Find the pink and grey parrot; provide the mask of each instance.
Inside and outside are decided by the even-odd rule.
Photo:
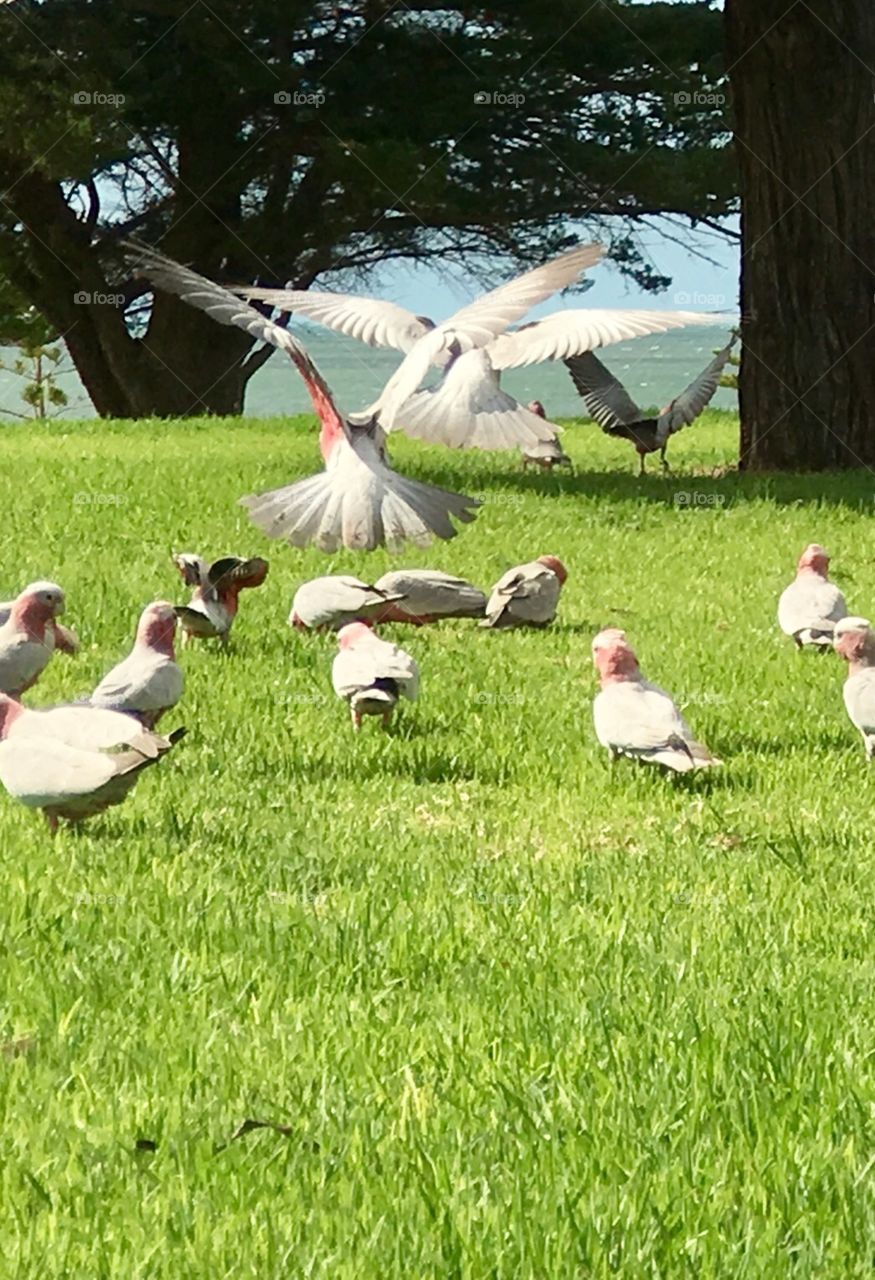
[[[321,473],[269,492],[241,499],[254,523],[270,537],[281,538],[300,548],[311,544],[328,553],[343,547],[367,551],[383,545],[394,548],[408,541],[425,547],[436,536],[445,540],[456,536],[453,519],[465,524],[473,520],[480,501],[405,477],[392,468],[387,452],[385,430],[376,411],[350,417],[339,411],[329,388],[302,345],[290,333],[222,287],[154,252],[137,247],[135,252],[149,281],[212,316],[217,322],[239,328],[285,352],[301,374],[321,424],[319,443],[325,467]]]
[[[573,473],[574,469],[571,459],[564,452],[559,443],[558,434],[553,434],[551,438],[533,444],[521,446],[522,460],[522,467],[525,471],[531,463],[550,472],[555,466],[568,466]],[[541,401],[534,400],[528,404],[527,409],[542,419],[546,419],[546,411]]]
[[[593,711],[596,734],[601,745],[608,749],[612,759],[625,755],[646,763],[659,764],[679,773],[721,764],[695,737],[669,694],[643,678],[635,654],[621,629],[609,628],[595,636],[592,647],[594,664],[599,672],[601,688],[594,700]]]
[[[79,639],[75,631],[59,623],[55,620],[52,625],[54,633],[54,648],[56,652],[60,652],[70,655],[77,653],[80,647]],[[0,626],[4,625],[10,617],[15,600],[0,602]]]
[[[830,554],[819,544],[809,544],[798,561],[796,578],[782,593],[778,606],[778,622],[782,631],[793,638],[798,648],[809,646],[824,649],[832,647],[836,624],[848,614],[845,598],[840,590],[828,578]]]
[[[863,617],[847,616],[836,622],[833,643],[836,652],[849,663],[848,672],[843,691],[845,705],[851,722],[861,733],[868,760],[875,758],[875,638],[869,621]]]
[[[290,626],[300,630],[337,630],[351,622],[372,619],[401,598],[398,594],[385,591],[374,585],[368,584],[351,575],[330,575],[308,581],[300,586],[294,596],[288,621]]]
[[[238,610],[238,598],[241,590],[255,588],[263,584],[268,573],[268,561],[258,557],[247,559],[232,556],[224,557],[209,563],[199,556],[191,553],[180,553],[172,557],[183,580],[192,590],[191,602],[186,606],[177,606],[176,611],[180,626],[182,648],[192,638],[218,638],[223,647],[227,646],[232,626]]]
[[[11,604],[7,618],[0,627],[0,691],[17,697],[34,685],[51,659],[57,644],[56,618],[64,612],[65,604],[64,592],[56,583],[41,581],[28,585]]]
[[[389,724],[393,710],[400,696],[414,702],[418,697],[419,669],[414,659],[400,648],[379,638],[367,623],[355,622],[342,627],[338,633],[338,651],[332,666],[332,682],[335,693],[346,701],[350,707],[354,729],[359,730],[363,715],[380,715],[386,728]]]
[[[486,617],[480,626],[501,629],[524,626],[544,627],[550,624],[555,617],[561,590],[567,578],[567,570],[557,557],[547,555],[512,569],[503,575],[492,589],[486,608]]]
[[[502,370],[563,358],[614,342],[713,319],[696,313],[592,309],[564,310],[510,331],[509,326],[526,315],[536,303],[579,280],[583,270],[600,262],[605,249],[592,243],[575,248],[481,296],[439,325],[388,301],[346,294],[254,287],[236,289],[240,296],[312,320],[372,347],[395,348],[407,357],[369,411],[376,414],[386,432],[397,427],[411,436],[454,448],[511,449],[551,439],[559,428],[519,402],[499,384]],[[419,389],[431,366],[443,370],[435,384]]]
[[[723,369],[729,358],[738,334],[733,334],[729,342],[709,363],[687,388],[654,417],[645,417],[620,382],[591,351],[573,356],[564,361],[591,416],[607,434],[628,439],[639,453],[640,475],[645,473],[645,455],[658,450],[663,468],[668,471],[666,452],[669,437],[698,418],[716,393]]]
[[[136,716],[147,728],[154,728],[163,713],[177,704],[182,695],[184,684],[183,672],[175,661],[174,642],[177,620],[174,605],[164,601],[156,601],[146,607],[139,621],[133,648],[129,656],[111,670],[98,685],[90,699],[91,705],[128,713]]]
[[[141,771],[169,750],[186,733],[182,727],[165,739],[144,728],[132,716],[84,705],[33,711],[0,693],[0,780],[9,794],[29,808],[42,809],[52,832],[56,832],[60,818],[75,824],[122,801],[135,784]]]
[[[451,618],[483,618],[486,610],[486,596],[480,589],[464,579],[438,570],[422,569],[391,570],[376,581],[376,588],[397,597],[397,603],[389,604],[376,614],[377,620],[384,622],[393,621],[419,626]]]

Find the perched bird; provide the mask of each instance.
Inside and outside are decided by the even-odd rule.
[[[64,592],[56,583],[41,581],[29,584],[11,604],[8,616],[0,628],[0,691],[17,697],[34,685],[49,662],[56,647],[56,618],[64,612],[65,604]]]
[[[363,715],[381,715],[385,727],[389,726],[393,710],[400,696],[414,702],[418,696],[419,670],[414,659],[400,648],[379,638],[366,623],[354,622],[342,627],[338,633],[338,651],[332,666],[332,682],[335,693],[349,703],[354,729],[359,730]]]
[[[679,773],[721,764],[694,736],[669,694],[644,679],[635,655],[622,629],[610,628],[598,633],[593,642],[593,659],[600,676],[601,689],[594,699],[593,711],[596,734],[600,744],[608,749],[612,759],[623,756],[662,765]]]
[[[296,547],[312,544],[329,553],[341,545],[366,551],[385,544],[393,549],[408,540],[424,547],[435,535],[446,540],[456,535],[453,519],[468,524],[481,504],[477,500],[403,477],[390,466],[385,440],[399,407],[414,394],[435,357],[475,351],[537,303],[574,280],[592,254],[577,249],[484,296],[414,342],[377,402],[361,414],[350,416],[340,412],[327,386],[303,346],[284,329],[222,287],[149,250],[135,248],[149,281],[213,316],[220,323],[235,326],[287,353],[301,374],[321,423],[320,448],[325,465],[323,473],[267,493],[243,499],[253,521],[270,537],[284,538]]]
[[[54,633],[54,648],[56,652],[62,652],[69,655],[75,654],[79,650],[80,644],[79,639],[75,631],[52,619],[51,626]],[[15,603],[14,599],[9,601],[0,602],[0,626],[4,625],[8,620]]]
[[[180,553],[172,557],[185,583],[193,589],[189,606],[177,606],[176,611],[181,631],[181,646],[185,647],[189,638],[218,638],[223,647],[227,646],[231,630],[238,608],[238,597],[241,590],[259,587],[265,580],[269,567],[267,561],[258,557],[247,559],[231,556],[221,558],[209,564],[199,556],[189,553]]]
[[[618,380],[591,351],[573,356],[564,361],[591,416],[607,434],[628,439],[639,454],[641,475],[645,472],[645,455],[658,450],[663,468],[667,470],[666,447],[671,435],[694,422],[711,400],[717,389],[722,371],[728,360],[737,335],[733,335],[730,341],[683,392],[660,411],[656,417],[645,417]]]
[[[482,591],[462,578],[439,571],[427,569],[392,570],[377,580],[376,588],[396,598],[397,603],[389,603],[375,614],[378,621],[391,621],[421,625],[449,618],[460,617],[483,618],[486,610],[486,596]]]
[[[374,347],[391,347],[407,355],[371,409],[386,431],[397,426],[411,436],[457,448],[506,449],[527,446],[554,438],[558,429],[500,388],[500,373],[504,369],[564,358],[606,344],[699,322],[712,322],[712,318],[694,313],[587,309],[562,311],[507,333],[509,326],[550,295],[578,280],[583,269],[595,265],[604,254],[603,246],[591,244],[574,249],[480,297],[440,325],[387,301],[352,295],[255,287],[236,289],[240,296],[307,318]],[[443,369],[441,380],[425,390],[416,391],[432,365]]]
[[[836,622],[833,642],[835,651],[850,664],[843,691],[844,701],[850,720],[862,735],[867,757],[870,761],[875,755],[875,635],[867,618],[847,616]]]
[[[778,622],[782,631],[793,638],[798,648],[809,646],[825,649],[831,647],[836,624],[849,613],[842,593],[828,578],[830,555],[820,544],[810,544],[803,552],[798,562],[795,580],[782,592],[778,605]]]
[[[175,661],[174,642],[177,620],[174,605],[164,601],[156,601],[147,606],[140,617],[132,652],[101,680],[90,699],[91,705],[129,713],[136,716],[146,727],[153,728],[165,711],[173,707],[182,695],[184,684],[183,672]]]
[[[550,439],[535,444],[521,446],[522,458],[522,467],[525,471],[530,464],[534,464],[544,469],[551,470],[556,466],[568,466],[573,472],[574,468],[571,459],[563,451],[559,443],[557,434]],[[543,419],[546,419],[546,412],[542,403],[538,400],[533,400],[528,404],[527,409]]]
[[[28,807],[42,809],[53,834],[62,818],[75,824],[122,801],[134,785],[143,769],[153,763],[186,733],[182,727],[165,739],[142,727],[133,717],[85,705],[32,711],[4,695],[0,695],[0,781],[10,795]]]
[[[293,599],[288,621],[290,626],[300,630],[337,630],[350,622],[367,620],[375,617],[393,602],[401,599],[399,594],[385,591],[349,575],[329,575],[306,582],[298,588]]]
[[[523,626],[543,627],[552,622],[555,616],[562,587],[567,579],[567,572],[560,559],[548,555],[510,570],[503,575],[492,589],[486,608],[486,619],[480,626],[494,628],[507,628]]]

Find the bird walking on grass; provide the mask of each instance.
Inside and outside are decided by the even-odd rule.
[[[127,658],[118,664],[101,680],[90,699],[90,705],[129,713],[135,716],[147,727],[154,728],[163,714],[177,703],[182,696],[184,685],[183,672],[175,661],[174,642],[177,623],[176,609],[167,601],[156,601],[147,606],[140,617],[133,648]]]
[[[778,620],[781,630],[793,639],[798,649],[809,647],[824,649],[832,647],[836,624],[849,614],[844,596],[837,586],[829,580],[830,554],[819,544],[810,544],[803,552],[798,562],[795,580],[783,591],[778,604]]]
[[[176,612],[181,632],[180,647],[185,647],[189,639],[202,638],[218,638],[223,647],[227,646],[239,605],[239,591],[255,588],[263,584],[269,569],[268,562],[258,557],[247,559],[231,556],[221,558],[209,564],[200,556],[188,552],[172,556],[183,580],[193,591],[188,606],[176,606]]]
[[[0,691],[18,698],[35,684],[50,661],[57,645],[57,619],[65,610],[65,597],[62,588],[53,582],[40,581],[29,584],[10,605],[5,621],[0,626]]]
[[[332,666],[332,682],[335,693],[349,704],[354,730],[359,731],[364,715],[381,716],[384,727],[389,728],[393,711],[400,697],[413,701],[417,700],[419,685],[419,668],[414,659],[402,649],[378,637],[367,623],[355,622],[342,627],[338,634],[338,651]]]
[[[42,810],[53,833],[57,830],[60,818],[75,824],[123,801],[137,781],[141,772],[160,758],[185,734],[181,727],[165,739],[143,727],[131,716],[85,705],[31,711],[6,695],[0,695],[0,781],[9,794],[27,807]]]
[[[612,760],[623,755],[650,764],[658,764],[679,773],[722,764],[695,737],[669,694],[643,677],[635,654],[621,629],[610,628],[599,633],[592,642],[593,660],[599,674],[601,687],[592,704],[597,741],[609,751]]]
[[[565,454],[559,443],[558,435],[554,434],[550,439],[537,442],[533,444],[521,446],[522,460],[522,467],[524,471],[531,465],[535,465],[550,472],[555,466],[568,466],[573,473],[574,469],[573,464],[569,456]],[[529,411],[546,420],[546,412],[542,403],[538,400],[532,400],[527,407]]]
[[[533,627],[546,627],[555,617],[562,588],[567,578],[566,568],[557,557],[547,555],[509,570],[495,584],[487,602],[485,619],[480,625],[487,628],[502,629],[526,626]]]
[[[851,722],[861,733],[867,757],[871,761],[875,755],[875,638],[869,621],[863,617],[847,616],[836,622],[833,643],[835,650],[848,664],[848,672],[843,691],[844,702]]]
[[[640,463],[639,474],[644,475],[646,454],[658,451],[663,469],[668,470],[666,451],[670,436],[697,419],[714,396],[736,339],[734,334],[730,341],[709,363],[685,390],[653,417],[645,416],[620,382],[591,351],[568,358],[565,362],[577,390],[582,397],[591,416],[607,434],[629,440],[638,452]]]

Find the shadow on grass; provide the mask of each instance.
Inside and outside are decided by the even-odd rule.
[[[574,475],[520,473],[502,462],[490,469],[463,471],[436,459],[435,465],[418,465],[420,459],[405,459],[404,470],[419,480],[470,493],[479,487],[488,508],[491,493],[498,496],[510,489],[532,496],[584,498],[646,503],[676,507],[679,511],[711,506],[718,509],[730,504],[766,501],[779,506],[831,505],[859,511],[875,510],[875,475],[866,469],[843,472],[750,474],[731,470],[718,477],[714,473],[676,470],[666,475],[648,474],[642,477],[620,471],[579,471]]]

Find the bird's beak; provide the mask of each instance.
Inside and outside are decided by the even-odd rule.
[[[57,617],[62,615],[65,611],[65,603],[63,599],[58,600],[54,607],[53,616]]]

